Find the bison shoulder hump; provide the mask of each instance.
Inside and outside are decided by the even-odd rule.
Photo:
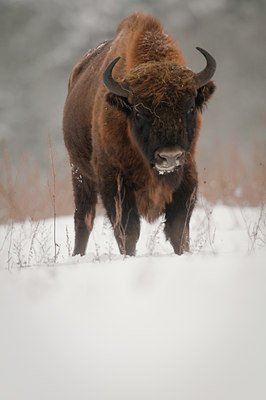
[[[82,72],[83,72],[90,62],[92,62],[95,57],[103,50],[110,41],[106,40],[98,45],[95,49],[90,49],[80,60],[74,67],[70,75],[69,81],[68,84],[68,90],[70,90],[73,86]]]

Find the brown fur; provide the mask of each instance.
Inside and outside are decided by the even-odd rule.
[[[76,224],[76,243],[74,254],[84,254],[86,239],[77,239],[83,237],[85,226],[90,233],[95,213],[95,198],[98,191],[101,195],[105,206],[109,208],[107,188],[110,192],[110,203],[116,194],[111,192],[114,186],[115,177],[122,175],[125,189],[129,191],[130,203],[128,207],[128,219],[135,212],[152,222],[166,210],[166,206],[173,201],[173,194],[178,189],[182,198],[184,192],[189,198],[197,184],[197,174],[195,166],[195,150],[201,124],[201,112],[197,112],[196,119],[195,138],[187,154],[186,163],[176,182],[171,176],[162,179],[154,174],[147,160],[136,141],[125,112],[121,111],[125,100],[109,94],[103,83],[102,76],[109,63],[117,57],[121,57],[113,71],[113,77],[118,81],[127,83],[132,94],[129,101],[133,102],[135,109],[139,107],[153,115],[153,129],[157,132],[165,132],[165,143],[173,141],[172,133],[180,129],[183,109],[186,99],[197,95],[196,90],[190,85],[194,74],[186,66],[183,56],[176,42],[164,32],[160,22],[154,18],[140,13],[133,14],[122,21],[113,40],[104,42],[94,50],[89,51],[74,68],[69,79],[69,89],[64,111],[63,127],[65,143],[73,166],[73,183],[76,206],[75,218]],[[206,85],[207,95],[202,94],[205,102],[214,90],[214,85]],[[180,113],[180,118],[170,117],[173,112]],[[181,136],[186,134],[180,131]]]

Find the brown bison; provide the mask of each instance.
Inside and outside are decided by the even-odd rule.
[[[177,255],[189,250],[189,223],[196,199],[198,181],[195,160],[195,151],[201,125],[201,113],[205,104],[215,90],[215,85],[211,80],[216,68],[215,60],[207,51],[197,48],[206,59],[206,67],[199,73],[192,72],[187,66],[178,45],[163,29],[159,21],[151,16],[145,16],[140,12],[129,16],[121,22],[113,40],[107,41],[87,53],[74,68],[69,79],[68,93],[64,110],[63,127],[65,144],[68,149],[72,170],[75,205],[75,246],[73,254],[84,255],[93,224],[98,192],[111,222],[121,254],[134,255],[140,232],[140,216],[152,221],[165,214],[165,233]]]

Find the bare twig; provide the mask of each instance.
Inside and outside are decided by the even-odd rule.
[[[7,262],[8,266],[8,269],[10,269],[12,265],[11,266],[11,262],[13,264],[12,254],[11,251],[13,240],[13,236],[14,224],[12,219],[11,223],[10,234],[10,238],[8,252],[8,258]]]
[[[59,247],[56,241],[56,178],[54,162],[54,153],[51,141],[51,137],[49,135],[49,142],[50,158],[52,170],[53,190],[52,195],[53,215],[53,233],[54,253],[54,263],[56,263],[58,254],[58,247]]]
[[[159,241],[159,235],[162,230],[165,223],[165,222],[163,219],[157,226],[155,230],[152,233],[149,238],[148,242],[148,246],[147,246],[150,252],[151,257],[154,253],[155,248]]]
[[[213,246],[214,246],[216,230],[216,227],[212,224],[211,217],[213,213],[213,209],[209,209],[211,208],[207,206],[206,203],[203,203],[203,207],[207,218],[207,233],[208,241],[210,245],[211,249],[214,255],[216,253]]]
[[[68,254],[69,258],[70,257],[72,253],[71,250],[72,246],[70,241],[69,234],[68,226],[66,226],[66,243]]]
[[[198,230],[201,225],[202,225],[202,231],[200,232],[199,239],[195,246],[199,250],[197,251],[202,250],[202,249],[206,243],[209,243],[209,245],[213,254],[217,254],[214,248],[215,237],[216,233],[216,228],[212,220],[213,209],[212,209],[207,201],[201,196],[198,197],[201,199],[201,205],[204,211],[205,215],[201,222],[198,226]]]
[[[29,250],[27,263],[29,266],[33,257],[34,251],[34,243],[36,238],[37,232],[39,228],[40,221],[39,220],[36,224],[36,225],[33,230],[33,233],[31,239]]]
[[[179,250],[180,254],[185,250],[185,252],[187,248],[189,252],[189,237],[188,220],[191,214],[191,209],[196,200],[196,196],[197,188],[195,187],[188,200],[186,203],[186,214],[182,232],[180,242]]]
[[[248,223],[247,219],[241,207],[240,209],[243,220],[245,224],[248,237],[248,251],[251,252],[255,251],[256,245],[258,243],[262,244],[262,246],[266,246],[266,218],[265,203],[262,203],[260,208],[260,212],[257,221]]]
[[[127,228],[130,211],[129,210],[126,223],[124,227],[122,221],[123,208],[123,204],[125,197],[125,192],[122,193],[122,187],[123,181],[121,175],[119,174],[117,178],[117,194],[114,199],[115,203],[116,214],[116,218],[114,222],[113,220],[113,224],[114,230],[118,230],[118,235],[121,242],[121,245],[120,250],[123,254],[125,257],[126,253],[126,230]]]

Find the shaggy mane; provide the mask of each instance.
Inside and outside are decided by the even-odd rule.
[[[130,38],[126,56],[127,60],[127,68],[129,69],[133,68],[137,65],[151,61],[163,61],[167,60],[179,65],[186,65],[184,58],[175,40],[163,30],[163,28],[159,20],[154,17],[145,15],[141,12],[138,12],[127,18],[119,25],[116,36],[117,37],[124,32],[127,32]]]
[[[154,106],[162,102],[170,104],[176,103],[176,97],[177,93],[181,94],[192,90],[191,79],[192,81],[194,75],[192,71],[184,67],[165,62],[150,62],[145,64],[141,64],[132,69],[128,75],[123,79],[129,84],[130,88],[135,96],[141,99],[149,99]]]

